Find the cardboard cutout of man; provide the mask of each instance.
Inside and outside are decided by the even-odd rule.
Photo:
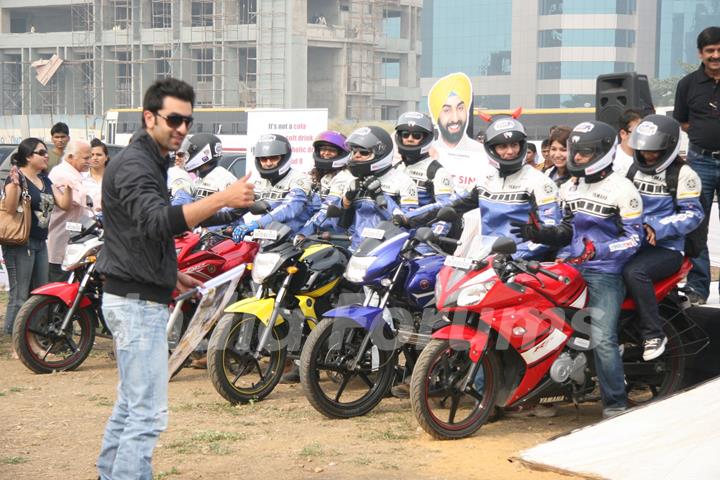
[[[452,174],[457,189],[462,190],[470,189],[487,164],[484,150],[481,144],[469,137],[466,130],[471,115],[472,91],[472,85],[469,77],[463,73],[458,72],[443,77],[436,82],[430,90],[428,96],[428,105],[431,116],[439,131],[439,135],[433,145],[431,155],[439,160]]]

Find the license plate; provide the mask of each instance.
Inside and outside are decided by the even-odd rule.
[[[71,232],[81,232],[82,230],[82,225],[81,223],[73,222],[66,222],[65,226],[65,230]]]
[[[456,268],[465,269],[470,269],[472,266],[472,259],[464,257],[449,256],[444,259],[444,265]]]
[[[278,236],[278,232],[276,230],[258,229],[253,231],[253,239],[258,240],[276,240]]]
[[[365,238],[370,238],[380,240],[382,240],[384,235],[384,230],[372,228],[364,228],[362,232],[362,236]]]

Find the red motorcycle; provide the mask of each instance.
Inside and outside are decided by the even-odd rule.
[[[67,282],[54,282],[35,289],[16,315],[13,331],[13,342],[15,350],[23,364],[35,373],[47,373],[74,370],[82,364],[92,349],[96,335],[110,339],[111,333],[103,317],[101,308],[102,292],[102,280],[95,270],[96,256],[103,246],[103,230],[99,222],[91,218],[84,225],[69,223],[67,228],[74,232],[67,246],[62,268],[71,274]],[[202,235],[195,233],[187,233],[177,238],[175,242],[179,269],[203,281],[221,274],[243,263],[250,263],[258,249],[257,243],[244,241],[236,244],[228,237],[218,233],[208,232]],[[192,302],[183,304],[184,314],[183,329],[191,316]]]
[[[411,381],[411,403],[414,414],[424,430],[437,439],[456,439],[471,435],[490,419],[496,408],[520,406],[524,404],[595,401],[599,399],[590,337],[589,318],[581,309],[586,306],[587,288],[579,271],[566,263],[542,264],[538,262],[512,259],[516,244],[509,238],[479,237],[470,242],[463,255],[447,257],[436,282],[436,302],[447,324],[432,334],[432,339],[418,358]],[[654,285],[668,341],[666,352],[654,361],[642,361],[643,343],[634,319],[634,304],[630,299],[625,301],[620,322],[619,345],[622,355],[629,403],[635,405],[668,395],[681,387],[686,357],[698,353],[708,342],[707,337],[684,312],[683,298],[677,293],[677,284],[691,269],[687,258],[679,271]],[[423,227],[415,235],[433,240],[433,233]]]

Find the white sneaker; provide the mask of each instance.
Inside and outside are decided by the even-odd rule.
[[[660,338],[653,338],[644,341],[643,361],[648,361],[656,359],[664,353],[667,342],[667,337]]]

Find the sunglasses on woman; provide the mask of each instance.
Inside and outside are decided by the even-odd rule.
[[[352,153],[355,154],[357,154],[364,157],[370,156],[372,153],[371,151],[364,149],[359,149],[355,148],[357,149],[352,149]]]
[[[402,133],[401,131],[401,136],[403,139],[407,139],[411,137],[416,140],[420,140],[423,138],[424,134],[421,132],[413,132],[403,131]]]
[[[48,151],[44,149],[40,149],[42,150],[34,151],[33,153],[40,156],[44,156],[43,157],[48,155]]]

